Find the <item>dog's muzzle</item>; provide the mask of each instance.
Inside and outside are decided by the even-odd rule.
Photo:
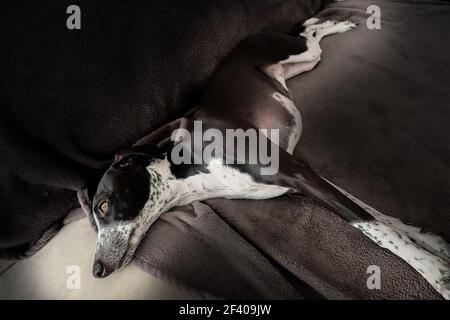
[[[115,223],[104,227],[99,230],[93,268],[93,276],[97,278],[104,278],[129,263],[136,249],[137,245],[136,245],[130,241],[135,228],[133,223]]]

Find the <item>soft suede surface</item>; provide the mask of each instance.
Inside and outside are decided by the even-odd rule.
[[[295,154],[305,156],[321,174],[380,211],[409,220],[448,237],[449,221],[445,212],[448,202],[449,179],[448,160],[449,151],[448,118],[449,93],[444,85],[450,77],[448,68],[449,46],[445,39],[449,38],[450,5],[441,1],[362,1],[343,1],[330,5],[320,15],[327,18],[346,18],[359,22],[361,27],[348,33],[324,39],[322,61],[316,69],[289,82],[296,103],[303,116],[304,131]],[[265,201],[229,200],[217,199],[174,210],[165,214],[151,227],[134,260],[143,269],[180,285],[228,298],[289,298],[440,299],[432,287],[402,260],[382,249],[330,212],[301,196],[284,197]],[[120,113],[114,114],[119,125],[112,125],[113,129],[92,133],[78,161],[82,167],[100,168],[107,162],[112,151],[137,139],[154,128],[142,129],[138,124],[145,113],[132,113],[137,125]],[[365,29],[366,9],[369,4],[378,4],[382,10],[382,29],[372,31]],[[64,180],[65,175],[50,175],[53,186],[75,181],[78,174],[80,186],[87,180],[88,171],[66,164],[75,179]],[[369,290],[366,285],[367,269],[372,264],[381,268],[381,290]],[[13,160],[27,163],[34,154],[30,148],[26,154],[21,143],[16,143],[20,157],[9,159],[9,172],[13,172]],[[94,108],[88,113],[92,126],[107,125],[109,118]],[[185,69],[168,59],[167,71],[172,68],[181,76]],[[65,156],[54,147],[51,154],[59,160],[71,160],[70,152]],[[256,19],[260,13],[251,5],[245,12]],[[105,95],[108,99],[112,96],[121,98],[123,92],[113,90]],[[125,137],[115,132],[116,127],[133,132]],[[35,164],[47,159],[39,148],[40,156],[34,159]],[[264,24],[278,15],[266,15],[259,23]],[[209,56],[205,51],[196,51],[192,45],[194,56]],[[196,101],[181,95],[180,104]],[[33,117],[21,116],[14,121],[32,121]],[[62,215],[50,200],[52,212],[56,215]],[[24,184],[34,196],[35,185]],[[216,45],[217,39],[209,38],[204,42]],[[53,171],[44,166],[40,175]],[[92,90],[92,97],[98,99],[97,88]],[[33,223],[28,223],[23,230],[31,230]],[[139,97],[134,90],[127,98]],[[15,198],[6,203],[20,204]],[[33,171],[31,166],[27,172],[31,178]],[[177,47],[178,60],[183,56]],[[216,20],[224,15],[216,12]],[[130,76],[131,84],[137,78]],[[59,199],[65,198],[52,192]],[[63,202],[60,208],[68,208]]]

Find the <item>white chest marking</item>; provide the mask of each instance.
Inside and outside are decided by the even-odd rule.
[[[173,177],[172,173],[170,169],[170,163],[167,159],[167,157],[164,159],[159,159],[154,161],[150,164],[148,168],[152,169],[163,177],[167,178],[171,178]]]
[[[241,199],[267,199],[279,196],[287,192],[289,188],[259,183],[255,182],[250,175],[243,173],[236,169],[222,164],[220,160],[215,159],[209,163],[208,167],[209,173],[202,173],[180,180],[172,180],[169,182],[171,189],[175,190],[177,199],[176,202],[177,205],[185,205],[197,200],[204,200],[214,198]]]

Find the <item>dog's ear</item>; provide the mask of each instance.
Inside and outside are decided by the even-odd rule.
[[[105,171],[96,170],[88,175],[86,182],[83,188],[79,189],[77,193],[78,199],[81,207],[89,219],[90,222],[96,231],[97,227],[93,215],[92,209],[93,199],[95,194],[97,190],[98,185]]]
[[[116,162],[120,161],[125,158],[131,156],[140,156],[145,158],[146,159],[151,160],[156,158],[159,159],[164,159],[165,157],[164,153],[157,146],[151,145],[135,145],[130,148],[123,151],[116,153],[114,161]]]
[[[78,190],[77,194],[80,205],[82,209],[88,218],[89,222],[96,232],[97,230],[97,226],[94,219],[92,209],[92,201],[93,195],[89,195],[91,194],[89,193],[93,191],[88,187]]]

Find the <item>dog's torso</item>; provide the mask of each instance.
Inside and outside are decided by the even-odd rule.
[[[285,82],[285,76],[283,68],[279,63],[293,55],[298,55],[307,50],[306,39],[294,38],[287,35],[272,33],[263,33],[251,37],[243,41],[220,65],[208,83],[198,111],[193,117],[193,121],[201,121],[209,127],[224,130],[230,128],[235,128],[238,122],[239,128],[246,129],[250,128],[279,130],[279,146],[285,150],[293,148],[300,137],[302,126],[300,113],[292,101]],[[273,44],[268,52],[267,43]]]
[[[208,83],[198,109],[191,119],[188,131],[194,132],[193,123],[197,121],[201,122],[203,131],[210,129],[220,130],[225,138],[222,144],[226,144],[226,130],[238,127],[243,130],[254,129],[275,130],[279,132],[277,144],[281,149],[292,151],[300,137],[302,125],[300,113],[292,101],[285,82],[285,77],[278,63],[292,55],[300,54],[307,50],[306,40],[298,39],[287,35],[271,33],[263,33],[250,37],[237,46],[233,51],[220,65]],[[279,196],[287,192],[288,188],[256,181],[255,177],[241,169],[249,164],[226,165],[223,156],[208,163],[175,165],[170,160],[158,161],[154,165],[157,171],[164,166],[163,174],[169,177],[179,196],[176,205],[183,205],[193,201],[221,197],[231,199],[243,198],[250,199],[266,199]],[[271,52],[267,52],[267,43],[273,44]]]

